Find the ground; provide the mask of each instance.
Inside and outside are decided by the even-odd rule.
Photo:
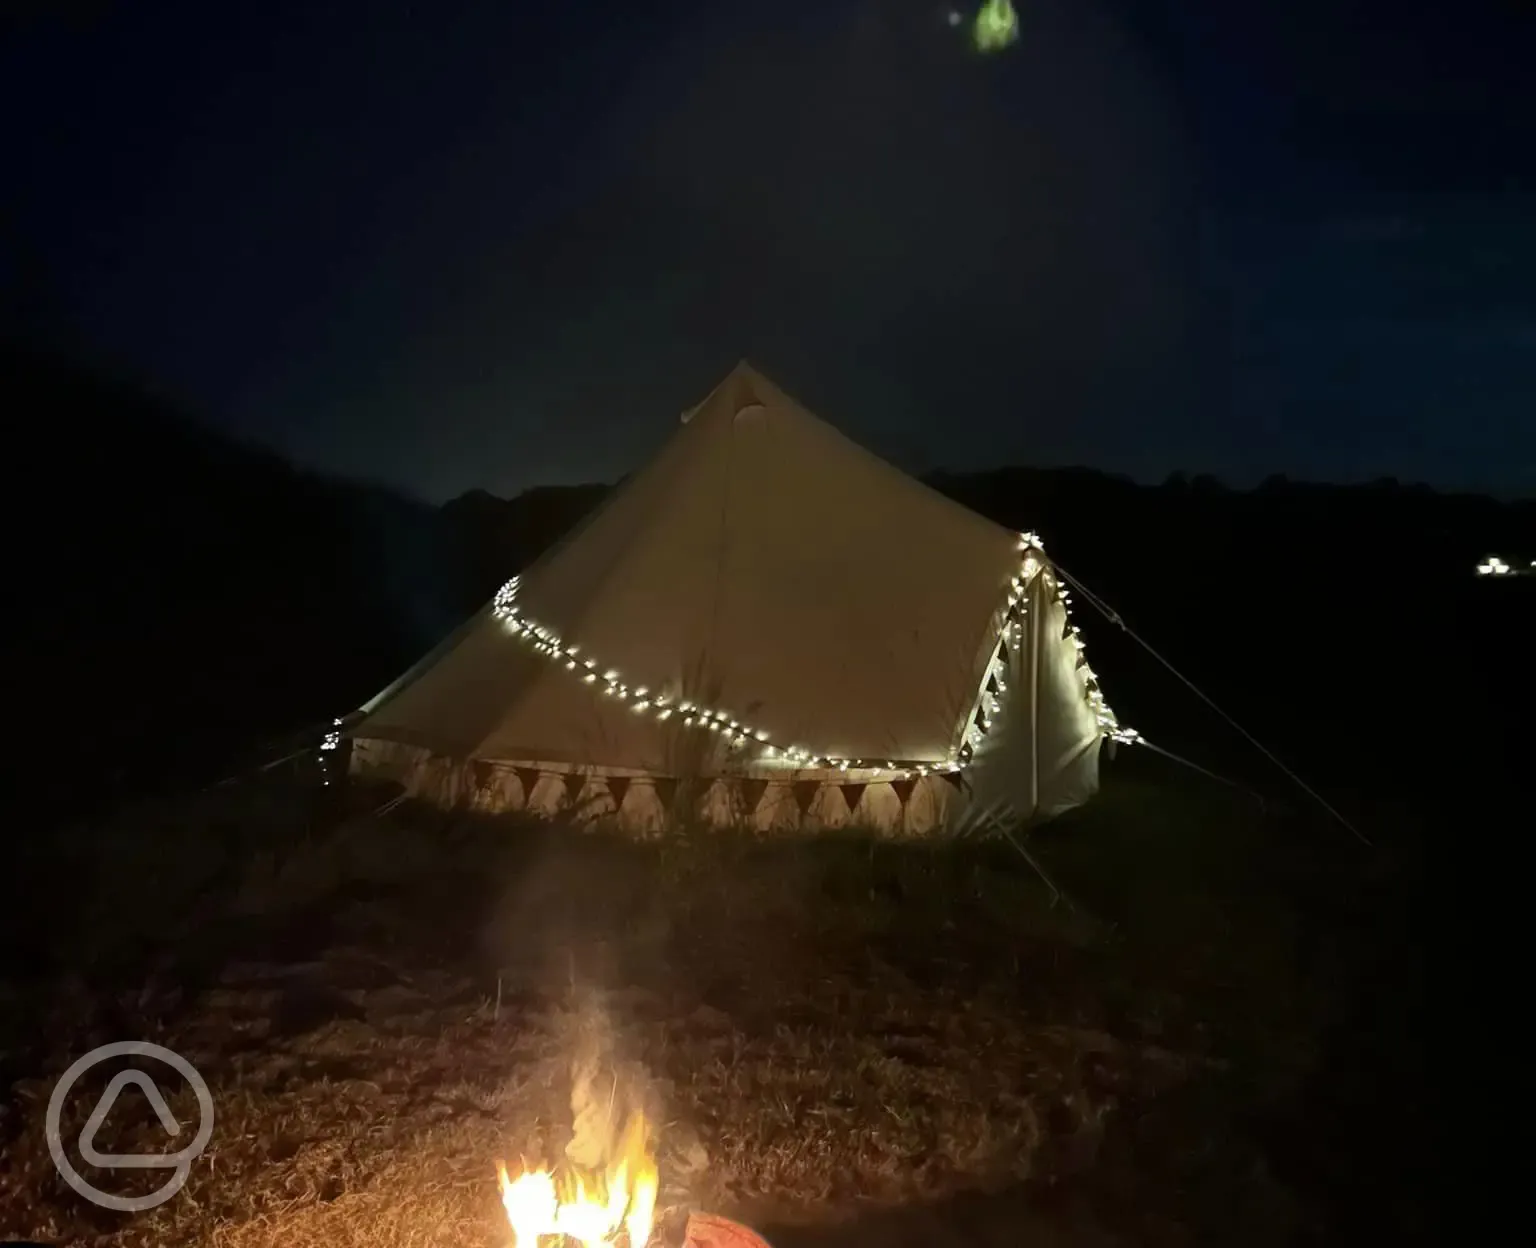
[[[68,880],[74,902],[41,951],[80,974],[13,980],[2,1042],[9,1091],[0,1106],[0,1232],[65,1245],[243,1248],[476,1248],[509,1242],[493,1179],[497,1159],[553,1157],[570,1132],[569,1067],[578,1023],[597,1013],[611,1025],[628,1087],[661,1122],[662,1235],[674,1239],[689,1207],[739,1216],[781,1248],[840,1244],[1253,1245],[1334,1242],[1364,1224],[1410,1243],[1423,1226],[1401,1159],[1379,1140],[1408,1134],[1341,1064],[1337,1037],[1364,1035],[1359,987],[1368,977],[1381,1015],[1400,1015],[1410,994],[1396,932],[1407,893],[1399,858],[1219,787],[1116,767],[1097,803],[1033,832],[1024,843],[1050,885],[1009,841],[896,844],[854,834],[770,841],[714,833],[643,846],[601,834],[414,809],[319,806],[277,779],[160,806],[75,838],[71,856],[35,864],[28,889]],[[181,1052],[209,1079],[217,1112],[213,1139],[181,1195],[148,1214],[107,1214],[77,1197],[56,1175],[43,1138],[43,1109],[60,1070],[95,1043],[148,1037]],[[146,1103],[123,1099],[97,1143],[106,1151],[150,1151],[160,1129]],[[74,1140],[106,1069],[67,1110],[63,1136]],[[1368,1059],[1393,1071],[1411,1066],[1411,1036]],[[196,1118],[193,1100],[172,1099],[179,1119]]]

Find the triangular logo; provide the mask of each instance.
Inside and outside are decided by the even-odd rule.
[[[515,772],[522,786],[525,804],[532,801],[534,791],[539,779],[540,773],[536,768],[515,768]]]
[[[821,786],[821,782],[816,780],[796,781],[792,788],[799,812],[803,817],[807,812]]]
[[[856,811],[863,794],[867,787],[867,783],[849,783],[839,786],[851,815]]]
[[[586,777],[579,773],[567,773],[564,778],[563,784],[568,804],[574,806],[584,786]]]
[[[943,779],[950,783],[957,791],[964,791],[965,784],[962,773],[958,770],[941,773]]]
[[[125,1155],[100,1153],[95,1147],[95,1137],[125,1087],[131,1084],[139,1088],[154,1110],[162,1126],[171,1137],[180,1134],[181,1127],[154,1081],[141,1070],[126,1070],[114,1076],[85,1124],[80,1137],[79,1146],[83,1160],[93,1166],[110,1169],[123,1168],[149,1168],[164,1167],[164,1156],[135,1154]]]
[[[616,811],[622,808],[624,799],[631,784],[631,778],[622,776],[610,776],[607,781],[607,786],[613,798]]]
[[[896,794],[903,807],[906,805],[915,787],[916,780],[908,778],[889,781],[890,786]]]
[[[652,780],[654,790],[662,807],[667,810],[671,810],[676,792],[678,783],[675,778],[667,777],[657,777]]]

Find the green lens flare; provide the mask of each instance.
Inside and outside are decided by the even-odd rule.
[[[974,24],[973,35],[976,46],[980,52],[991,52],[1001,50],[1016,41],[1018,37],[1018,17],[1009,0],[986,0],[977,14]]]

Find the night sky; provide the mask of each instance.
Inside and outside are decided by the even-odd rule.
[[[911,470],[1078,462],[1155,481],[1177,467],[1247,484],[1273,472],[1328,481],[1396,477],[1507,492],[1536,491],[1536,12],[1520,0],[1017,0],[1020,41],[985,58],[928,0],[718,0],[714,3],[186,2],[33,3],[0,17],[0,99],[7,131],[0,211],[5,265],[42,279],[59,324],[94,354],[149,378],[203,419],[322,467],[386,481],[428,498],[615,477],[634,466],[737,358],[747,356],[814,409]]]

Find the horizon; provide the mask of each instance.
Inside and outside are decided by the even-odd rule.
[[[582,476],[530,481],[505,492],[484,484],[468,483],[455,493],[434,497],[416,491],[408,484],[305,459],[284,448],[268,445],[244,431],[232,430],[198,412],[155,379],[136,373],[132,365],[83,354],[74,345],[9,337],[10,345],[78,370],[114,388],[143,397],[167,415],[259,453],[276,456],[291,467],[366,488],[381,489],[416,504],[439,508],[469,495],[482,494],[506,503],[533,491],[613,487],[642,465],[665,441],[659,433],[642,457],[609,478]],[[1186,484],[1210,480],[1225,492],[1249,493],[1279,482],[1294,486],[1345,489],[1366,489],[1390,484],[1405,490],[1427,490],[1444,497],[1486,498],[1504,504],[1536,503],[1536,485],[1489,488],[1470,483],[1461,485],[1398,477],[1385,473],[1345,479],[1297,476],[1283,471],[1260,472],[1241,480],[1197,468],[1175,467],[1155,478],[1084,462],[1048,462],[1010,461],[971,465],[935,464],[917,469],[871,445],[869,449],[910,475],[925,480],[938,476],[982,476],[1006,471],[1088,473],[1141,488],[1155,489],[1170,485],[1174,477],[1183,477]]]

